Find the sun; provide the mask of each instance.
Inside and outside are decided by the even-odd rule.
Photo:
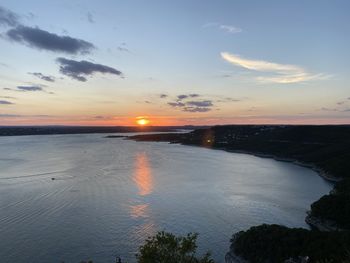
[[[136,119],[136,123],[141,126],[144,126],[150,123],[150,120],[148,118],[144,117],[137,117]]]

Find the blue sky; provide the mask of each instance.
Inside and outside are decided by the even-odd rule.
[[[12,1],[0,0],[0,27],[0,125],[40,124],[115,125],[131,125],[137,116],[147,116],[153,125],[249,123],[350,123],[349,58],[350,34],[349,1],[343,1],[49,1]],[[4,20],[10,14],[15,15],[15,23],[10,24]],[[78,51],[71,51],[73,43],[80,45]],[[94,47],[89,48],[78,41],[90,44]],[[67,41],[64,37],[70,37],[74,43]],[[41,32],[45,39],[36,37]],[[187,95],[180,100],[178,95]]]

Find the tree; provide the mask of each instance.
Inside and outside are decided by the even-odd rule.
[[[185,237],[172,235],[173,234],[162,231],[163,232],[158,232],[154,237],[150,237],[146,240],[144,245],[140,247],[139,252],[136,256],[139,263],[214,263],[213,258],[212,260],[208,251],[204,256],[200,258],[196,257],[196,251],[197,247],[196,243],[198,234],[192,233],[187,234]]]

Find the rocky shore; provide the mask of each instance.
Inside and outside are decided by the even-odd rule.
[[[305,222],[311,226],[311,227],[316,229],[320,231],[342,231],[343,229],[338,228],[335,222],[334,222],[327,220],[323,220],[317,217],[311,215],[310,211],[306,213],[308,214],[307,215],[305,219]]]

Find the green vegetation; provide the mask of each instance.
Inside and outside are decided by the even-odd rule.
[[[333,222],[337,225],[338,228],[346,229],[350,230],[350,179],[346,179],[336,184],[334,190],[328,195],[322,197],[311,205],[311,215],[315,217]]]
[[[211,257],[208,251],[204,256],[200,257],[196,257],[197,243],[196,245],[198,234],[194,233],[189,233],[185,236],[175,236],[174,234],[162,231],[151,237],[146,240],[144,245],[139,248],[139,252],[136,256],[138,263],[215,263]],[[80,263],[94,263],[91,261],[83,261]],[[120,259],[115,262],[126,263]]]
[[[196,242],[197,238],[197,234],[188,233],[186,237],[178,237],[170,233],[163,232],[159,232],[153,237],[148,238],[143,246],[140,247],[139,254],[137,254],[137,262],[140,263],[215,263],[210,257],[209,253],[205,254],[203,257],[199,258],[195,257],[197,247]]]
[[[331,232],[309,231],[305,229],[297,228],[289,228],[277,225],[261,225],[253,227],[246,231],[238,232],[232,240],[232,248],[236,255],[240,256],[252,263],[261,263],[265,262],[278,263],[284,262],[286,259],[301,256],[309,256],[311,262],[335,262],[339,263],[344,262],[349,259],[350,243],[350,236],[349,232]]]

